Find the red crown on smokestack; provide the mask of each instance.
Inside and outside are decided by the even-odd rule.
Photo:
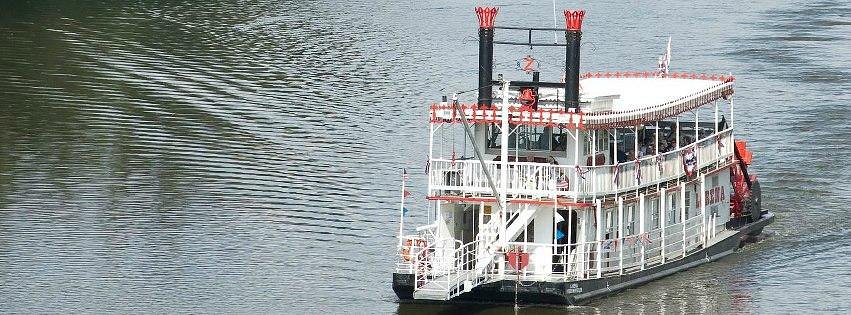
[[[566,29],[569,31],[581,31],[582,23],[585,14],[585,10],[579,10],[573,11],[569,10],[565,10],[564,13],[566,24]]]
[[[497,7],[476,7],[475,11],[478,17],[479,24],[481,29],[490,29],[494,28],[494,21],[497,14],[499,10]]]

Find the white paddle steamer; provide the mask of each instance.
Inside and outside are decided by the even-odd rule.
[[[565,11],[565,29],[495,27],[498,8],[478,7],[479,33],[479,93],[476,101],[466,105],[453,97],[431,106],[427,198],[429,223],[405,234],[405,206],[400,207],[399,248],[392,286],[400,300],[449,301],[477,301],[576,304],[730,255],[773,220],[773,214],[761,209],[759,183],[747,170],[752,158],[743,140],[734,139],[733,76],[667,72],[671,42],[656,71],[579,74],[581,26],[585,11]],[[565,46],[565,78],[559,82],[541,82],[536,71],[526,81],[493,80],[493,45]],[[439,135],[453,128],[463,130],[465,152],[450,151]],[[532,43],[532,32],[557,32],[565,34],[565,44]],[[499,30],[529,32],[528,42],[494,41],[494,31]]]

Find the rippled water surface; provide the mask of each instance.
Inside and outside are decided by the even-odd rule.
[[[467,90],[476,83],[476,25],[472,1],[281,1],[176,1],[47,1],[0,3],[0,313],[66,312],[321,313],[514,313],[510,306],[442,306],[399,304],[390,287],[397,221],[399,168],[422,169],[427,150],[427,104],[448,91]],[[582,4],[587,11],[583,39],[583,70],[651,70],[667,36],[674,37],[673,70],[736,74],[737,133],[750,141],[767,206],[779,216],[763,240],[729,257],[581,307],[525,306],[520,313],[543,314],[570,312],[774,313],[849,312],[851,291],[851,174],[851,5],[843,1],[731,1],[720,3],[628,2]],[[544,1],[505,1],[496,24],[552,27],[552,6]],[[559,73],[564,52],[535,50],[546,78]],[[497,72],[512,73],[513,61],[529,51],[517,46],[497,53]],[[419,171],[412,177],[414,194],[423,205],[424,179]],[[417,224],[426,220],[420,204],[409,216]]]

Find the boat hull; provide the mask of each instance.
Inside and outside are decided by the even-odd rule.
[[[661,265],[632,273],[601,278],[567,282],[544,282],[524,283],[518,286],[514,280],[502,280],[480,285],[454,298],[450,301],[413,300],[413,274],[393,274],[393,288],[400,300],[411,302],[480,302],[513,303],[515,299],[515,291],[517,287],[517,300],[522,303],[545,304],[568,304],[577,305],[655,280],[689,268],[720,259],[732,253],[774,220],[774,214],[765,211],[758,221],[742,225],[734,229],[737,233],[708,247],[694,252],[681,259],[673,260]]]

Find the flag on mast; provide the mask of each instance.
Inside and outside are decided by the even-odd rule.
[[[666,77],[669,72],[669,67],[671,55],[671,37],[668,37],[667,47],[664,55],[660,56],[658,59],[658,71],[662,77]]]

